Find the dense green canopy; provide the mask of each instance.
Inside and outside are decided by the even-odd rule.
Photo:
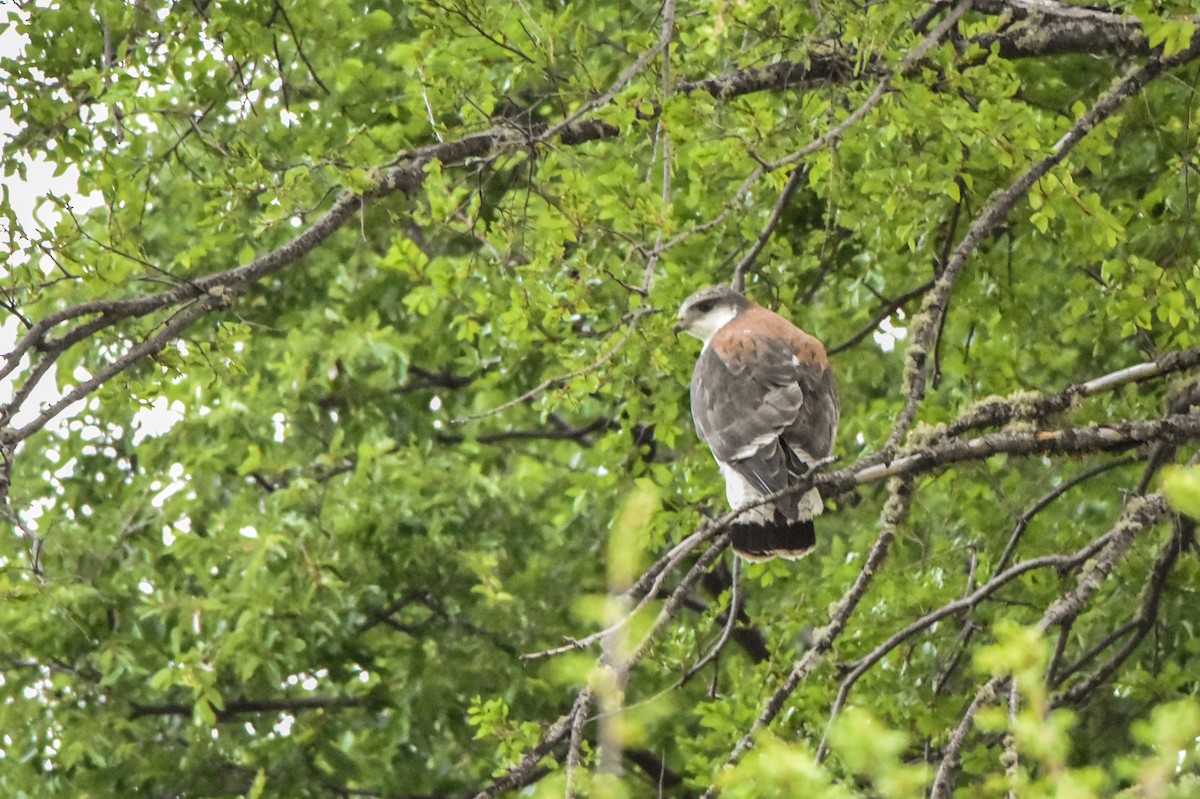
[[[1194,796],[1200,789],[1200,570],[1190,514],[1200,515],[1200,476],[1186,468],[1199,440],[1200,230],[1197,224],[1200,40],[1185,0],[1074,7],[1049,0],[882,3],[729,1],[687,3],[279,0],[64,0],[5,9],[25,52],[0,61],[0,102],[18,129],[3,145],[6,182],[37,158],[78,174],[78,193],[45,198],[34,222],[4,192],[0,441],[0,795],[15,797],[491,797],[529,785],[538,796]],[[723,481],[689,422],[687,385],[699,344],[670,335],[679,302],[702,285],[731,281],[827,343],[839,386],[843,416],[834,461],[812,478],[828,500],[809,559],[741,565],[733,634],[722,637],[732,598]]]

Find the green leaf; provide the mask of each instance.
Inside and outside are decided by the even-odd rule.
[[[1168,466],[1163,469],[1161,479],[1163,491],[1171,505],[1178,511],[1194,518],[1200,518],[1200,467],[1190,467]]]

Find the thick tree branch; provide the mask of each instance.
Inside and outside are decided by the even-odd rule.
[[[290,713],[313,710],[359,707],[365,702],[362,698],[350,697],[324,697],[316,696],[272,699],[228,701],[223,709],[215,711],[218,721],[226,721],[238,715],[286,712]],[[194,710],[194,705],[186,703],[167,703],[155,705],[133,705],[129,715],[130,720],[155,716],[191,716]]]
[[[1019,455],[1076,455],[1095,452],[1120,451],[1158,440],[1187,441],[1200,439],[1200,414],[1170,415],[1160,420],[1115,423],[1107,425],[1091,425],[1054,431],[1036,431],[1016,430],[994,433],[967,440],[956,439],[904,451],[890,462],[849,468],[816,477],[790,490],[801,491],[814,485],[820,487],[824,496],[836,496],[858,486],[893,476],[918,474],[957,463],[981,460],[1000,454]]]
[[[1098,9],[1069,5],[1048,0],[976,0],[975,9],[986,14],[1009,17],[1019,23],[1001,32],[976,36],[970,42],[987,50],[995,46],[1000,57],[1010,59],[1080,53],[1122,56],[1150,54],[1150,47],[1137,19]]]
[[[1051,152],[1027,170],[978,214],[936,280],[933,289],[927,294],[912,331],[912,340],[906,352],[905,381],[905,406],[888,440],[887,449],[893,449],[899,445],[915,420],[920,403],[925,397],[929,357],[953,288],[968,259],[987,237],[993,234],[1015,206],[1043,176],[1062,162],[1078,143],[1152,80],[1171,68],[1187,63],[1200,55],[1200,35],[1187,48],[1167,58],[1153,57],[1121,78],[1050,148]]]
[[[833,645],[866,592],[875,574],[887,558],[897,527],[909,513],[914,493],[911,479],[898,478],[890,482],[888,502],[883,513],[881,534],[867,556],[863,566],[855,580],[832,610],[828,624],[814,632],[810,646],[794,665],[790,674],[768,701],[748,731],[735,745],[726,763],[726,767],[736,764],[753,745],[754,738],[758,731],[769,725],[782,710],[787,700],[812,671]],[[710,799],[720,793],[715,781],[703,794],[703,799]]]
[[[1134,632],[1124,645],[1089,676],[1052,698],[1053,704],[1058,705],[1080,703],[1111,678],[1153,627],[1158,617],[1158,610],[1168,577],[1182,550],[1182,534],[1177,524],[1170,537],[1157,557],[1144,585],[1137,615],[1127,624],[1117,630],[1123,634],[1106,636],[1101,646],[1095,647],[1061,673],[1060,682],[1080,670],[1106,648],[1128,632]]]
[[[1109,543],[1116,531],[1111,531],[1087,544],[1073,554],[1049,555],[1031,559],[1017,564],[1001,572],[975,591],[957,600],[952,601],[912,622],[881,643],[868,654],[855,662],[839,686],[839,690],[830,712],[830,725],[840,713],[855,683],[871,668],[898,646],[942,619],[974,608],[1006,585],[1027,572],[1044,568],[1052,568],[1060,572],[1072,571]],[[826,741],[824,735],[817,750],[817,759],[823,759],[826,753]]]
[[[1157,494],[1130,498],[1120,519],[1105,538],[1107,543],[1081,575],[1075,587],[1061,596],[1048,607],[1036,626],[1042,632],[1075,618],[1112,572],[1131,546],[1137,534],[1161,520],[1169,511],[1165,498]],[[943,758],[937,770],[930,794],[930,799],[948,799],[953,792],[959,758],[976,713],[984,705],[994,700],[1010,678],[1002,675],[991,678],[980,689],[960,720],[943,752]]]
[[[696,92],[705,92],[718,101],[765,91],[778,91],[791,89],[806,90],[824,85],[845,83],[855,77],[855,59],[853,53],[848,53],[840,49],[832,49],[828,52],[812,51],[804,62],[780,61],[766,67],[733,71],[711,78],[693,81],[684,81],[675,86],[675,93],[690,94]]]
[[[990,16],[1012,18],[1020,23],[1001,31],[985,33],[962,40],[957,46],[964,51],[974,45],[988,51],[995,47],[1001,59],[1019,59],[1078,54],[1094,56],[1150,56],[1152,51],[1137,19],[1103,11],[1049,2],[1022,0],[975,0],[972,10]],[[782,60],[765,67],[733,71],[716,77],[678,83],[674,90],[686,94],[702,91],[719,100],[765,91],[808,90],[828,85],[877,78],[884,69],[874,58],[861,59],[859,54],[837,42],[831,42],[827,46],[815,48],[799,61]]]

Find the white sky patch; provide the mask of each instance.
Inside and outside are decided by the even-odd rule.
[[[431,412],[436,413],[442,409],[443,403],[440,396],[435,395],[429,402],[429,408]],[[432,424],[433,428],[436,430],[441,430],[445,426],[441,419],[435,419]]]
[[[286,416],[281,412],[277,412],[272,416],[273,430],[274,431],[273,438],[275,442],[280,443],[285,442],[287,428],[286,423]]]
[[[143,578],[138,584],[138,589],[144,594],[148,596],[154,593],[154,585],[149,581]]]
[[[244,537],[250,539],[258,539],[258,532],[256,528],[248,525],[241,528],[238,533]]]
[[[907,329],[893,324],[891,317],[881,322],[879,326],[873,334],[873,339],[883,352],[892,352],[895,348],[897,343],[904,340],[907,335]],[[900,321],[904,318],[902,312],[898,312],[896,316]]]
[[[165,397],[156,397],[150,405],[139,409],[135,414],[132,421],[134,446],[138,445],[147,438],[157,437],[166,433],[178,422],[182,420],[186,409],[182,402],[177,400],[169,402]]]
[[[151,500],[152,507],[161,508],[166,500],[186,487],[185,470],[181,464],[175,463],[170,467],[168,474],[170,481],[164,485],[157,481],[151,484],[151,489],[159,491]]]
[[[55,177],[55,166],[40,158],[33,160],[23,160],[26,171],[25,180],[18,174],[7,176],[0,171],[0,181],[20,226],[30,231],[39,228],[52,229],[62,215],[42,203],[48,194],[69,198],[76,213],[82,214],[102,204],[102,198],[98,193],[85,197],[78,195],[78,173],[74,166]],[[33,420],[42,408],[60,398],[55,368],[51,367],[22,405],[21,411],[14,416],[13,423],[17,428]],[[0,55],[17,58],[23,54],[29,40],[10,26],[0,32]],[[0,355],[11,352],[24,329],[19,320],[11,316],[0,322]],[[27,369],[30,360],[26,357],[22,367],[0,382],[0,402],[8,401]],[[20,132],[20,127],[5,110],[0,113],[0,137],[7,138]],[[65,408],[48,426],[53,429],[60,426],[83,406],[80,402]],[[6,13],[21,13],[16,8],[7,8]]]
[[[299,686],[305,690],[310,691],[315,691],[320,685],[320,679],[324,678],[328,676],[328,670],[323,668],[313,673],[301,672],[301,673],[289,675],[284,682],[283,687],[285,688]]]
[[[72,458],[54,472],[54,478],[60,481],[66,480],[74,476],[74,472],[77,465],[77,458]]]
[[[295,717],[287,713],[282,713],[279,720],[273,727],[273,732],[279,736],[286,737],[290,735],[295,721]]]

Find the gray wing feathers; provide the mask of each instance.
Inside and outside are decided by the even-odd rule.
[[[691,385],[692,412],[699,437],[711,448],[716,459],[729,465],[764,494],[782,490],[790,484],[792,476],[803,473],[811,463],[830,454],[838,417],[836,391],[830,370],[798,362],[789,348],[779,342],[749,364],[736,371],[707,347],[696,364]],[[796,518],[802,497],[793,497],[781,508],[789,518]]]
[[[831,370],[827,368],[818,372],[814,367],[801,367],[798,379],[802,391],[807,399],[792,423],[782,432],[781,437],[787,446],[808,465],[828,456],[832,450],[840,415],[836,389]]]

